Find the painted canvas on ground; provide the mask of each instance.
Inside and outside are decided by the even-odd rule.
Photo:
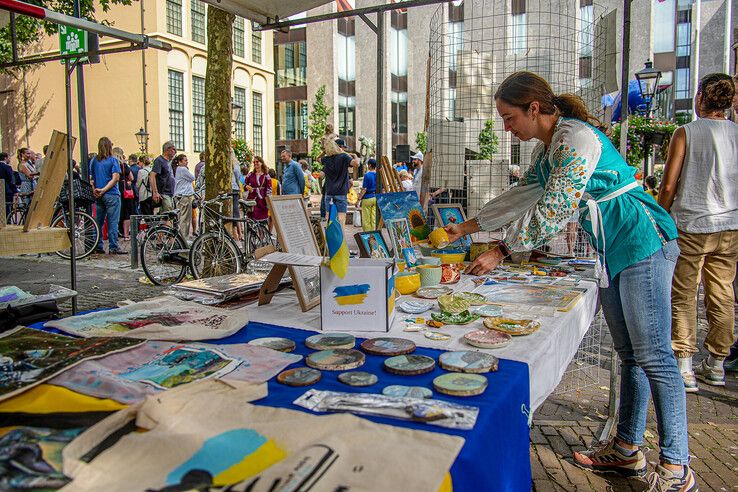
[[[193,302],[185,301],[170,296],[166,296],[131,304],[117,309],[95,312],[48,322],[46,326],[53,327],[74,335],[85,337],[100,336],[118,336],[165,340],[194,340],[217,339],[231,335],[246,325],[249,319],[245,310],[226,310]]]
[[[0,400],[8,398],[42,382],[86,359],[100,357],[116,351],[126,350],[142,343],[142,340],[127,338],[100,338],[78,339],[27,328],[19,328],[0,336]]]
[[[149,341],[139,347],[92,361],[86,361],[48,381],[49,384],[65,387],[76,392],[100,398],[110,398],[125,404],[133,404],[141,401],[147,396],[184,384],[215,377],[227,380],[261,383],[269,380],[291,364],[302,360],[300,355],[279,352],[263,347],[245,344],[230,344],[218,345],[194,343],[186,344],[158,341]]]
[[[49,490],[56,490],[64,486],[71,480],[62,474],[62,451],[64,447],[82,432],[83,428],[63,429],[56,429],[33,427],[14,427],[0,428],[0,491],[11,491],[32,490],[36,491]]]
[[[410,234],[413,242],[425,240],[429,236],[430,230],[425,215],[421,206],[417,194],[413,191],[408,192],[384,193],[376,195],[378,208],[385,223],[394,219],[406,219],[410,228]]]
[[[359,232],[355,234],[355,239],[362,258],[387,259],[391,258],[390,249],[387,245],[381,232],[377,230],[375,231]]]
[[[466,216],[460,204],[433,204],[432,209],[437,223],[436,227],[444,227],[451,224],[460,224],[466,221]],[[472,242],[471,236],[467,235],[459,239],[453,243],[450,244],[453,246],[459,246],[470,247]]]
[[[16,286],[5,286],[0,288],[0,306],[11,303],[15,301],[31,297],[31,294],[21,289]]]
[[[495,283],[490,285],[484,284],[477,287],[474,292],[484,295],[489,303],[518,306],[522,305],[530,308],[554,308],[560,311],[569,311],[587,290],[583,288],[565,288],[549,286],[520,284],[516,283]]]
[[[243,292],[247,292],[255,288],[258,289],[266,278],[266,273],[262,273],[250,274],[242,273],[193,280],[174,285],[171,289],[196,292],[200,292],[205,294],[221,296],[225,299]]]

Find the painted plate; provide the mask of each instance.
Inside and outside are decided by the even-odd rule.
[[[519,336],[528,335],[537,331],[540,327],[540,323],[534,320],[505,318],[499,317],[494,317],[492,318],[485,318],[484,324],[487,328],[514,336]]]
[[[344,333],[326,333],[324,334],[319,334],[308,337],[305,341],[305,345],[309,348],[316,350],[339,349],[350,349],[354,348],[356,341],[354,336]]]
[[[463,338],[466,343],[473,346],[481,348],[492,349],[505,347],[511,343],[512,339],[511,335],[493,330],[482,329],[465,334]]]
[[[466,311],[468,311],[471,305],[470,302],[454,294],[445,294],[438,297],[438,303],[442,311],[445,312],[456,314]]]
[[[386,387],[382,390],[382,394],[386,396],[396,397],[419,398],[431,398],[433,393],[430,389],[424,387],[418,386],[391,385]]]
[[[376,375],[362,371],[355,371],[351,372],[346,372],[339,374],[337,378],[341,382],[350,386],[361,387],[370,386],[378,382],[378,378]]]
[[[306,364],[311,367],[318,369],[333,371],[341,371],[353,369],[359,367],[365,363],[365,356],[362,352],[352,349],[331,349],[312,353],[306,359]]]
[[[480,315],[467,311],[458,314],[454,314],[445,312],[439,313],[432,313],[431,316],[433,320],[441,322],[446,324],[453,325],[464,325],[472,322],[479,319]]]
[[[487,300],[485,296],[481,294],[469,292],[459,292],[454,294],[455,297],[467,301],[470,305],[475,306],[481,306],[486,304]]]
[[[483,352],[475,351],[451,351],[440,354],[439,361],[439,365],[444,369],[449,371],[467,373],[484,373],[496,371],[498,368],[499,361],[497,357]]]
[[[472,308],[471,311],[474,313],[478,314],[483,317],[487,317],[500,316],[503,314],[503,307],[496,305],[485,304],[487,305],[477,306]]]
[[[406,313],[413,314],[420,314],[424,312],[433,308],[433,304],[428,302],[414,301],[406,301],[398,304],[397,306],[400,310]]]
[[[292,352],[296,347],[295,342],[287,338],[275,337],[265,337],[252,340],[247,344],[252,345],[259,346],[282,352]]]
[[[454,396],[473,396],[481,394],[484,392],[488,384],[487,377],[477,374],[455,373],[449,373],[436,377],[433,381],[433,385],[435,390],[441,393]]]
[[[277,376],[277,382],[290,386],[307,386],[318,382],[321,378],[321,373],[319,370],[307,367],[299,367],[284,371]]]
[[[365,352],[373,355],[394,356],[412,353],[416,348],[415,343],[407,339],[390,337],[378,337],[380,338],[368,339],[361,343],[360,347]]]
[[[437,299],[440,295],[451,293],[452,289],[448,287],[440,286],[430,286],[426,287],[421,287],[416,291],[415,295],[422,298],[431,299]]]
[[[386,359],[384,362],[384,368],[389,372],[400,375],[417,375],[431,372],[435,367],[435,360],[431,357],[420,355],[401,355]]]

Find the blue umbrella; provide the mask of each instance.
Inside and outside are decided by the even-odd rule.
[[[628,105],[630,113],[634,113],[643,108],[647,103],[641,95],[638,80],[630,80],[628,87]],[[618,93],[611,105],[615,105],[611,121],[614,122],[619,122],[621,118],[622,103],[621,98],[621,93]]]

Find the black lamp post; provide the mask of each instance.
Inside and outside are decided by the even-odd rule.
[[[148,145],[149,135],[142,127],[135,135],[137,141],[140,148],[140,153],[147,153]]]
[[[232,101],[231,106],[231,119],[233,124],[233,128],[232,132],[235,136],[235,125],[239,120],[242,107],[238,102]]]
[[[653,63],[648,59],[642,69],[634,74],[638,82],[640,94],[646,105],[644,115],[647,118],[651,119],[651,114],[653,102],[658,90],[658,83],[662,73],[660,70],[653,68]],[[644,159],[643,172],[644,190],[645,188],[645,179],[649,174],[649,155],[654,143],[654,136],[653,132],[648,132],[643,134],[643,145]]]

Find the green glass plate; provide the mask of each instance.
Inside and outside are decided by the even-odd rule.
[[[457,314],[447,312],[437,313],[430,313],[433,320],[442,322],[446,324],[455,325],[464,325],[473,322],[480,318],[480,314],[472,313],[467,310]]]

